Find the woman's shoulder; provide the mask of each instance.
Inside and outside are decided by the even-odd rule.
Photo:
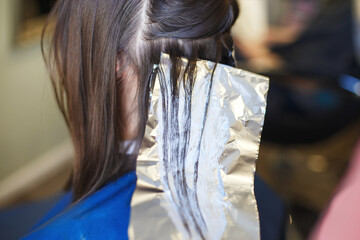
[[[130,216],[130,204],[132,196],[136,186],[136,175],[134,171],[123,176],[117,180],[105,186],[98,191],[79,202],[69,206],[63,211],[37,228],[31,233],[24,237],[24,239],[49,239],[49,235],[53,239],[127,239],[127,234]]]

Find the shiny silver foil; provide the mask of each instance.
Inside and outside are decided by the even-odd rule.
[[[168,55],[163,53],[160,64],[156,68],[157,73],[152,93],[150,111],[144,139],[140,151],[137,164],[138,184],[131,204],[132,208],[129,238],[136,239],[260,239],[259,219],[256,200],[254,194],[254,181],[255,163],[258,156],[260,139],[266,107],[266,97],[269,83],[267,78],[232,67],[201,60],[197,62],[196,79],[189,98],[188,89],[180,83],[180,90],[177,98],[171,98],[170,70],[171,62]],[[187,62],[184,58],[183,63],[184,69]]]

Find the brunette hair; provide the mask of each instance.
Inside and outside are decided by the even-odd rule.
[[[219,61],[223,39],[235,21],[239,11],[236,0],[71,0],[58,0],[49,17],[55,20],[55,27],[53,31],[47,31],[51,28],[45,27],[42,40],[43,53],[49,69],[57,101],[69,129],[75,148],[76,157],[73,169],[72,184],[74,201],[80,200],[98,189],[108,182],[116,179],[135,168],[134,160],[119,153],[119,144],[123,123],[119,122],[119,94],[124,74],[116,74],[116,61],[120,59],[121,67],[118,71],[123,72],[130,68],[136,73],[138,90],[137,94],[140,118],[140,128],[138,132],[138,141],[142,138],[147,117],[148,101],[150,89],[149,82],[154,64],[159,64],[161,52],[168,53],[173,62],[172,69],[173,94],[176,95],[177,83],[179,75],[179,57],[185,57],[190,60],[186,72],[187,79],[194,79],[195,63],[198,58]],[[46,42],[46,33],[50,33],[52,40],[48,48]]]

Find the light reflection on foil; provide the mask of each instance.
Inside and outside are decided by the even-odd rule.
[[[218,64],[211,82],[211,74],[216,64],[208,61],[198,61],[196,79],[190,99],[186,97],[188,89],[181,88],[178,100],[170,98],[170,60],[168,55],[163,54],[155,82],[147,126],[137,165],[138,185],[132,201],[132,212],[129,239],[260,239],[258,212],[253,188],[255,164],[258,154],[260,135],[263,126],[268,86],[268,79],[242,70]]]

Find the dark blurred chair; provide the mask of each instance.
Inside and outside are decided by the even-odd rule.
[[[63,194],[58,194],[51,197],[40,201],[29,203],[23,204],[6,209],[0,210],[0,239],[5,240],[13,240],[18,239],[22,237],[31,230],[34,225],[42,219],[50,210],[63,196]]]

